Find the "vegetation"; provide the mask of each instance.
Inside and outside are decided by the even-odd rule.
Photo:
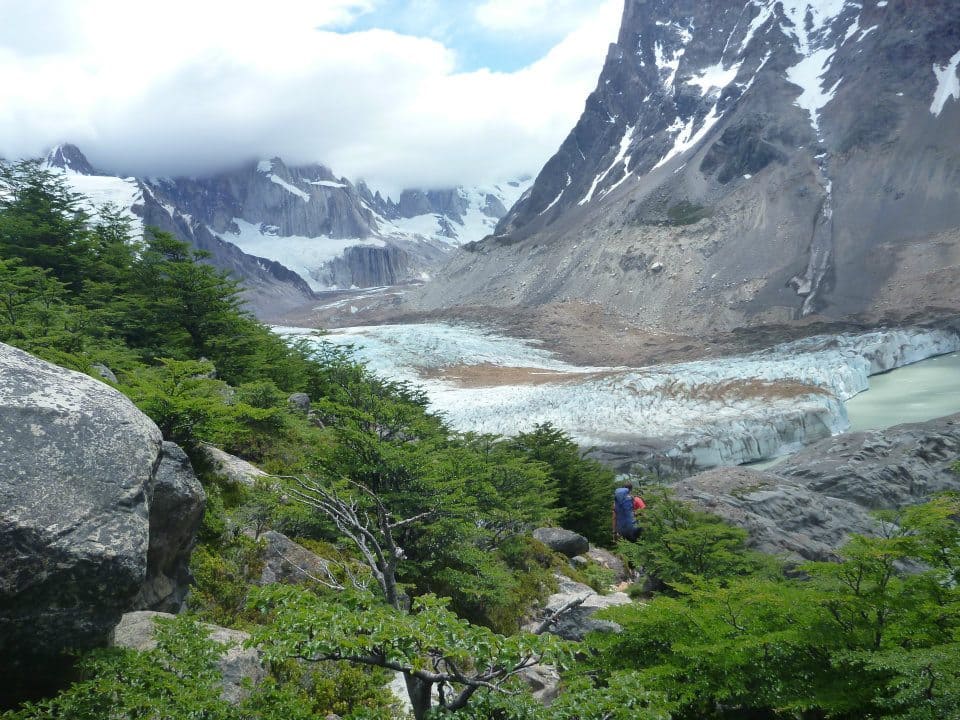
[[[777,560],[748,551],[744,532],[682,505],[661,489],[647,492],[641,541],[617,549],[649,578],[643,602],[605,611],[624,631],[592,636],[578,646],[519,630],[524,613],[551,590],[553,573],[567,565],[528,535],[533,526],[558,522],[602,543],[608,539],[613,473],[583,455],[565,434],[546,424],[512,439],[454,433],[428,411],[420,390],[375,377],[346,350],[318,342],[288,344],[243,312],[237,286],[172,237],[154,230],[134,239],[121,215],[106,210],[90,217],[58,177],[32,164],[0,165],[0,339],[68,367],[92,373],[100,362],[117,374],[117,386],[189,452],[208,495],[207,510],[194,556],[191,613],[161,627],[156,649],[141,653],[107,649],[82,656],[76,682],[57,696],[6,713],[7,720],[122,718],[317,718],[332,712],[346,718],[396,718],[396,702],[383,688],[391,671],[402,673],[417,718],[445,716],[510,720],[691,719],[835,720],[955,718],[960,698],[960,498],[949,495],[885,518],[884,536],[851,538],[836,563],[810,563],[785,571]],[[270,677],[235,706],[220,699],[219,648],[205,637],[204,621],[246,629],[264,653]],[[296,586],[259,587],[266,529],[279,530],[328,560],[330,571]],[[254,487],[233,486],[206,468],[205,442],[257,463],[272,476]],[[552,662],[562,670],[562,692],[549,708],[532,699],[520,675],[537,662]],[[611,578],[589,564],[580,574],[600,590]],[[289,405],[292,392],[306,392],[312,400],[309,415]]]

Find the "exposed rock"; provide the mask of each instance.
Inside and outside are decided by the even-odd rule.
[[[534,698],[548,707],[559,696],[560,677],[556,667],[538,664],[525,669],[520,673],[520,677],[527,683]]]
[[[586,538],[574,532],[560,528],[539,528],[533,531],[533,537],[555,551],[563,554],[570,558],[586,553],[589,548],[589,543]]]
[[[259,536],[265,543],[264,564],[260,579],[260,584],[282,583],[295,584],[318,578],[324,581],[328,580],[328,570],[330,563],[282,534],[274,531],[268,531]]]
[[[555,575],[558,582],[558,591],[550,596],[538,618],[524,626],[525,630],[531,631],[537,628],[542,621],[574,600],[581,598],[586,598],[580,605],[564,613],[546,630],[565,639],[578,641],[583,639],[588,632],[596,631],[607,632],[620,632],[620,627],[611,621],[597,620],[592,617],[596,611],[605,608],[632,603],[627,593],[617,592],[605,595],[599,595],[589,586],[573,581],[563,575]]]
[[[886,430],[842,434],[811,445],[771,471],[761,472],[743,468],[716,469],[696,475],[673,485],[679,497],[692,500],[706,510],[748,530],[753,548],[798,559],[830,560],[851,533],[873,533],[879,528],[870,512],[881,509],[896,509],[922,502],[936,492],[960,489],[960,477],[949,469],[960,453],[960,414],[926,422],[896,426]]]
[[[202,487],[196,478],[189,458],[183,450],[173,443],[164,442],[160,464],[155,474],[150,503],[149,528],[150,537],[147,559],[147,577],[132,608],[177,612],[181,609],[192,581],[188,566],[196,535],[202,521],[206,498]]]
[[[255,685],[265,679],[267,674],[258,652],[255,648],[245,648],[242,644],[250,638],[247,633],[214,625],[203,625],[209,632],[208,639],[226,646],[217,665],[222,675],[222,689],[221,698],[233,704],[237,704],[249,694],[244,685],[245,680]],[[156,618],[174,618],[171,614],[146,611],[125,614],[114,629],[111,640],[112,645],[141,651],[147,651],[156,648],[156,630],[154,622]]]
[[[288,403],[292,409],[307,415],[311,408],[311,398],[305,393],[292,393],[288,399]]]
[[[692,334],[794,320],[816,314],[835,320],[923,311],[927,306],[960,309],[960,188],[956,170],[960,156],[960,104],[946,89],[957,78],[948,63],[960,46],[960,5],[954,0],[929,0],[906,9],[894,2],[830,2],[626,0],[619,34],[578,122],[540,172],[535,183],[501,220],[493,236],[456,255],[429,283],[403,299],[421,312],[468,305],[523,308],[561,302],[595,303],[641,321],[645,329]],[[665,268],[637,274],[638,264],[617,262],[642,253]]]
[[[616,581],[621,582],[628,580],[630,577],[630,571],[622,559],[610,552],[604,549],[591,546],[586,554],[586,557],[603,567],[614,572]]]
[[[203,445],[202,450],[205,459],[210,465],[213,472],[230,483],[245,485],[251,487],[255,485],[258,479],[266,477],[266,473],[248,462],[210,445]]]
[[[156,426],[119,392],[92,377],[48,364],[22,351],[0,344],[0,507],[0,671],[8,692],[29,694],[31,686],[51,680],[53,660],[66,648],[83,649],[103,644],[122,613],[130,608],[146,576],[149,536],[149,497],[160,455],[162,437]],[[43,674],[31,670],[43,666]]]
[[[99,363],[91,364],[91,369],[102,378],[114,384],[118,382],[116,375],[106,366]]]

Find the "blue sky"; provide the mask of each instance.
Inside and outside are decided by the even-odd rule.
[[[536,17],[529,17],[517,27],[491,26],[480,21],[476,15],[488,3],[451,0],[390,0],[377,4],[371,11],[360,14],[352,21],[340,24],[339,29],[346,31],[359,31],[377,28],[391,30],[407,35],[428,37],[440,42],[455,52],[458,71],[469,71],[486,68],[496,71],[512,72],[527,66],[541,58],[569,32],[580,18],[596,12],[603,3],[595,0],[579,0],[571,13],[570,3],[555,3],[566,6],[567,17],[556,23],[544,23],[538,28],[529,26],[536,23]],[[551,14],[557,10],[542,2],[544,14]],[[535,15],[537,11],[535,6],[530,14]]]
[[[262,3],[231,0],[165,0],[160,4],[119,0],[0,0],[0,157],[37,156],[61,141],[76,143],[98,168],[120,175],[202,175],[255,159],[279,156],[290,164],[325,163],[338,175],[393,193],[404,187],[437,188],[491,183],[537,174],[575,124],[596,82],[610,43],[615,41],[624,0],[271,0]]]

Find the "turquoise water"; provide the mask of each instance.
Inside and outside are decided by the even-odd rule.
[[[879,429],[899,424],[924,421],[950,414],[960,412],[960,353],[954,353],[910,365],[870,378],[870,389],[849,400],[846,405],[852,431]]]
[[[920,422],[960,412],[960,353],[953,353],[909,365],[883,374],[869,377],[870,389],[855,396],[846,403],[851,431],[859,431],[881,429],[904,423]],[[787,459],[788,455],[750,464],[751,468],[762,470],[774,467]]]

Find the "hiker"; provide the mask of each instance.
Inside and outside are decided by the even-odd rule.
[[[636,510],[646,508],[642,498],[632,496],[633,485],[632,481],[628,480],[615,490],[614,495],[613,523],[614,527],[614,538],[621,537],[630,541],[636,541],[639,531],[634,514]]]

